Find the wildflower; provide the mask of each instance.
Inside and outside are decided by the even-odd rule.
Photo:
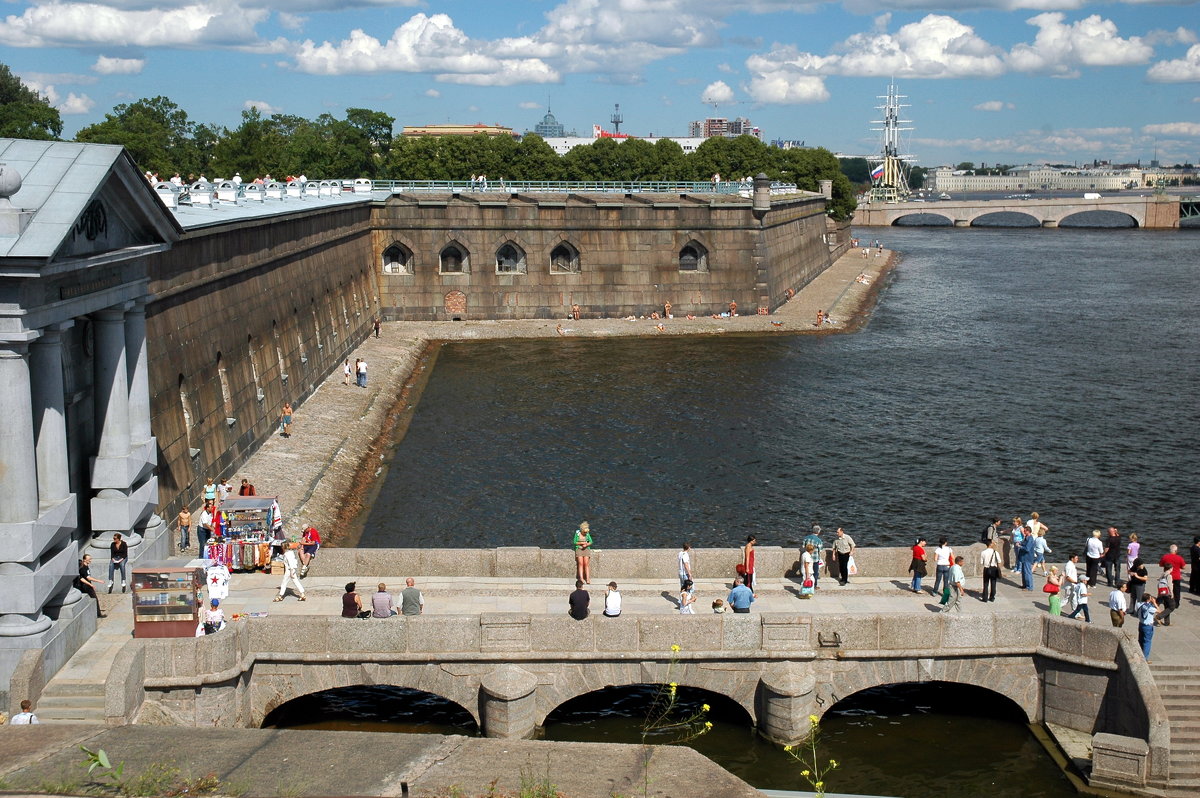
[[[823,789],[824,783],[823,781],[819,781],[815,782],[814,787],[819,791]]]
[[[669,683],[669,685],[672,690],[673,690],[677,688],[678,684],[677,682],[673,682]]]
[[[835,768],[838,767],[838,762],[837,764],[836,760],[830,759],[829,764],[831,768]]]
[[[806,778],[810,775],[810,771],[806,769],[801,772],[801,775]]]
[[[711,709],[710,705],[706,704],[702,704],[701,711],[703,712],[707,712]]]
[[[789,752],[793,750],[793,746],[791,745],[786,745],[785,744],[784,749],[785,752]]]
[[[679,645],[674,643],[671,647],[671,651],[676,653],[680,651],[681,650]]]
[[[705,728],[706,730],[710,730],[713,726],[712,722],[706,721],[705,724]]]
[[[811,724],[815,725],[819,723],[819,718],[815,714],[809,715],[809,720]]]

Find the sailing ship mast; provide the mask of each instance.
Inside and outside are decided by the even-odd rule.
[[[910,106],[899,102],[908,96],[897,94],[895,84],[890,83],[886,95],[876,97],[885,101],[883,105],[876,106],[877,110],[882,111],[883,119],[872,120],[872,124],[883,126],[871,129],[882,134],[881,154],[868,158],[873,165],[871,172],[872,184],[869,201],[876,202],[896,202],[911,195],[907,177],[908,168],[906,162],[914,160],[913,156],[901,154],[900,134],[914,129],[901,125],[911,124],[911,120],[900,119],[900,110]]]

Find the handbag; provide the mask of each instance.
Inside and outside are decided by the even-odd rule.
[[[802,582],[800,593],[800,598],[811,598],[814,593],[814,585],[813,580],[807,579]]]
[[[743,576],[743,577],[747,574],[747,570],[744,564],[738,563],[735,567],[735,573],[739,576]]]
[[[847,571],[848,575],[858,575],[858,569],[853,555],[848,557],[847,566]]]
[[[1053,583],[1047,582],[1043,588],[1043,592],[1049,594],[1058,594],[1060,591],[1060,586]]]

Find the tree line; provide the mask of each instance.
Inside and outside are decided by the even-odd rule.
[[[124,145],[141,169],[167,179],[178,172],[183,179],[229,177],[239,172],[245,181],[262,175],[418,180],[466,180],[478,174],[515,181],[707,181],[715,174],[734,180],[763,173],[774,180],[795,183],[803,190],[817,191],[820,179],[833,181],[832,216],[847,219],[855,208],[855,189],[833,154],[824,149],[777,149],[751,136],[706,139],[693,153],[685,153],[678,143],[663,138],[657,141],[600,139],[559,156],[541,137],[528,133],[519,140],[506,136],[394,137],[395,118],[384,112],[350,107],[341,119],[325,113],[314,119],[279,113],[266,116],[257,109],[244,110],[236,128],[196,122],[168,97],[157,96],[115,106],[103,121],[84,127],[75,135],[75,141]],[[0,112],[0,136],[57,140],[63,128],[57,112],[0,64],[0,99],[13,99],[13,109],[7,101]]]

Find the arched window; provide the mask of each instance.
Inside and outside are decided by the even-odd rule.
[[[413,274],[412,253],[405,246],[395,243],[384,250],[382,258],[382,270],[384,274]]]
[[[679,253],[679,267],[680,271],[707,271],[707,252],[705,248],[697,242],[693,241],[683,247]]]
[[[496,273],[525,273],[527,270],[525,253],[522,249],[510,242],[501,246],[496,252]]]
[[[550,253],[550,273],[579,273],[581,269],[578,251],[569,243],[564,242],[557,245]]]
[[[466,252],[456,244],[450,244],[441,251],[439,261],[440,273],[462,273],[467,271],[468,261]]]

